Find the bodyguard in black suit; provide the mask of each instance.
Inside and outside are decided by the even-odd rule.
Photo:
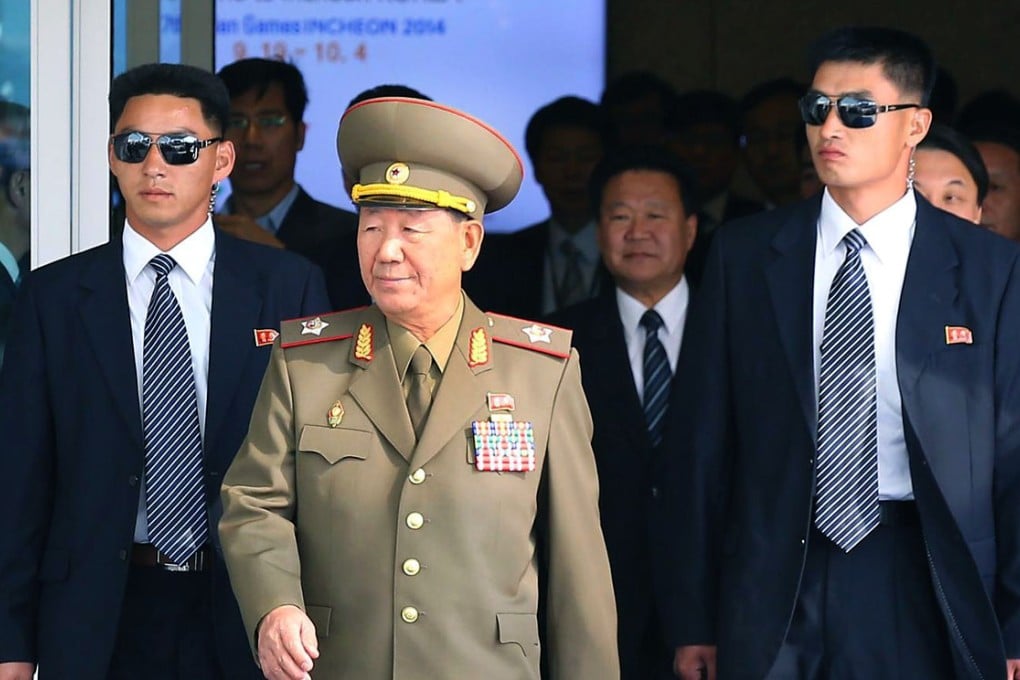
[[[598,241],[603,260],[615,284],[591,300],[572,306],[553,316],[552,321],[574,330],[573,343],[581,356],[583,384],[594,422],[593,446],[599,473],[601,522],[611,565],[617,609],[619,654],[622,680],[652,680],[672,677],[672,652],[661,629],[659,603],[654,596],[651,551],[653,515],[658,512],[660,456],[666,454],[659,445],[665,425],[674,418],[671,396],[683,389],[683,378],[674,373],[690,294],[684,275],[684,261],[696,234],[697,217],[689,171],[666,151],[650,148],[613,151],[594,170],[591,182],[592,199],[598,215]],[[663,362],[656,367],[649,337],[653,337]],[[652,315],[658,315],[659,325],[649,330],[646,326]]]
[[[935,68],[929,50],[918,38],[895,30],[855,28],[833,31],[814,45],[814,82],[800,105],[814,161],[826,189],[822,197],[724,226],[715,237],[702,286],[691,310],[679,370],[684,377],[664,499],[662,569],[676,577],[661,583],[669,641],[677,646],[676,671],[684,679],[708,678],[1020,678],[1020,551],[1020,251],[1012,244],[932,207],[910,188],[911,155],[932,121],[927,104]]]
[[[209,217],[211,186],[229,173],[234,157],[232,145],[220,138],[229,108],[225,88],[211,73],[180,65],[149,65],[126,72],[111,85],[111,167],[126,201],[126,224],[122,238],[34,271],[25,281],[14,310],[14,330],[0,377],[0,465],[8,490],[0,496],[0,679],[29,679],[37,666],[40,679],[211,679],[258,678],[217,540],[220,480],[242,441],[280,319],[325,311],[327,304],[321,273],[302,257],[239,240],[214,230]],[[161,537],[153,494],[162,483],[172,518],[173,553]],[[197,458],[175,445],[187,441],[188,422],[197,436]],[[179,354],[149,349],[159,337],[185,349]],[[159,467],[151,454],[156,441],[169,443]],[[173,424],[169,438],[153,431],[152,419]],[[187,366],[170,382],[161,365]],[[176,525],[179,507],[195,514]],[[193,397],[173,401],[181,385]],[[171,264],[164,281],[156,262]],[[158,468],[168,474],[158,483],[153,476]],[[165,318],[167,333],[154,325]],[[185,496],[188,481],[197,495]]]

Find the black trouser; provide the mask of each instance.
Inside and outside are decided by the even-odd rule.
[[[225,680],[226,676],[220,669],[215,654],[215,640],[210,602],[210,572],[169,572],[157,567],[131,566],[118,629],[118,636],[108,678],[114,680]]]
[[[790,630],[767,680],[858,680],[951,679],[955,677],[945,621],[937,604],[915,506],[911,503],[887,505],[884,522],[849,553],[845,553],[815,529],[810,536],[805,571]]]

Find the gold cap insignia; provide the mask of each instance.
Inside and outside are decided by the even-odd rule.
[[[542,342],[551,344],[551,339],[552,329],[550,328],[540,326],[536,324],[531,325],[521,329],[524,334],[529,338],[530,342],[535,343]]]
[[[330,408],[327,412],[327,422],[330,428],[335,428],[340,425],[344,415],[344,410],[341,403],[338,399]]]
[[[328,322],[324,322],[319,316],[302,322],[302,329],[301,334],[312,334],[318,336],[321,334],[322,330],[330,325]]]
[[[405,163],[399,162],[395,162],[389,166],[385,174],[386,181],[391,184],[404,184],[409,178],[410,172],[409,168]]]
[[[474,367],[486,364],[489,360],[489,350],[488,337],[484,329],[480,327],[472,331],[470,335],[469,346],[469,367]]]
[[[359,328],[355,344],[354,358],[368,362],[373,360],[373,328],[370,324],[364,323]]]

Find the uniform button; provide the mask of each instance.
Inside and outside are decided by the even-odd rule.
[[[415,608],[410,606],[406,606],[401,611],[401,617],[404,622],[409,623],[414,623],[418,620],[419,614],[418,610]]]
[[[652,498],[658,498],[659,494],[659,490],[658,487],[652,487],[651,490],[651,494]]]
[[[140,478],[136,475],[133,475],[129,476],[128,481],[129,486],[136,486]]]
[[[422,468],[418,468],[409,475],[409,480],[412,484],[417,485],[422,484],[426,479],[426,472]]]
[[[422,514],[417,512],[412,512],[406,516],[406,524],[410,529],[415,530],[420,529],[424,523],[424,519]]]
[[[411,558],[404,561],[402,567],[404,573],[409,576],[416,576],[420,571],[420,565],[419,561],[413,558]]]

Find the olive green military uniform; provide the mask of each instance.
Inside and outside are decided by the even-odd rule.
[[[374,307],[285,324],[254,411],[250,433],[226,478],[221,533],[232,580],[251,639],[262,616],[281,604],[302,606],[316,626],[321,653],[312,675],[316,678],[398,679],[483,678],[488,680],[538,678],[540,654],[547,654],[552,678],[616,679],[615,615],[608,563],[599,527],[596,472],[590,447],[591,422],[568,332],[482,312],[467,301],[456,340],[435,391],[431,409],[419,441],[415,441],[383,315]],[[492,472],[476,470],[472,422],[490,420],[489,394],[508,395],[514,400],[513,420],[533,424],[536,456],[533,472]],[[537,611],[539,598],[545,598],[547,649],[539,649]],[[539,593],[539,569],[546,570],[547,589]],[[536,546],[543,541],[542,563]]]

